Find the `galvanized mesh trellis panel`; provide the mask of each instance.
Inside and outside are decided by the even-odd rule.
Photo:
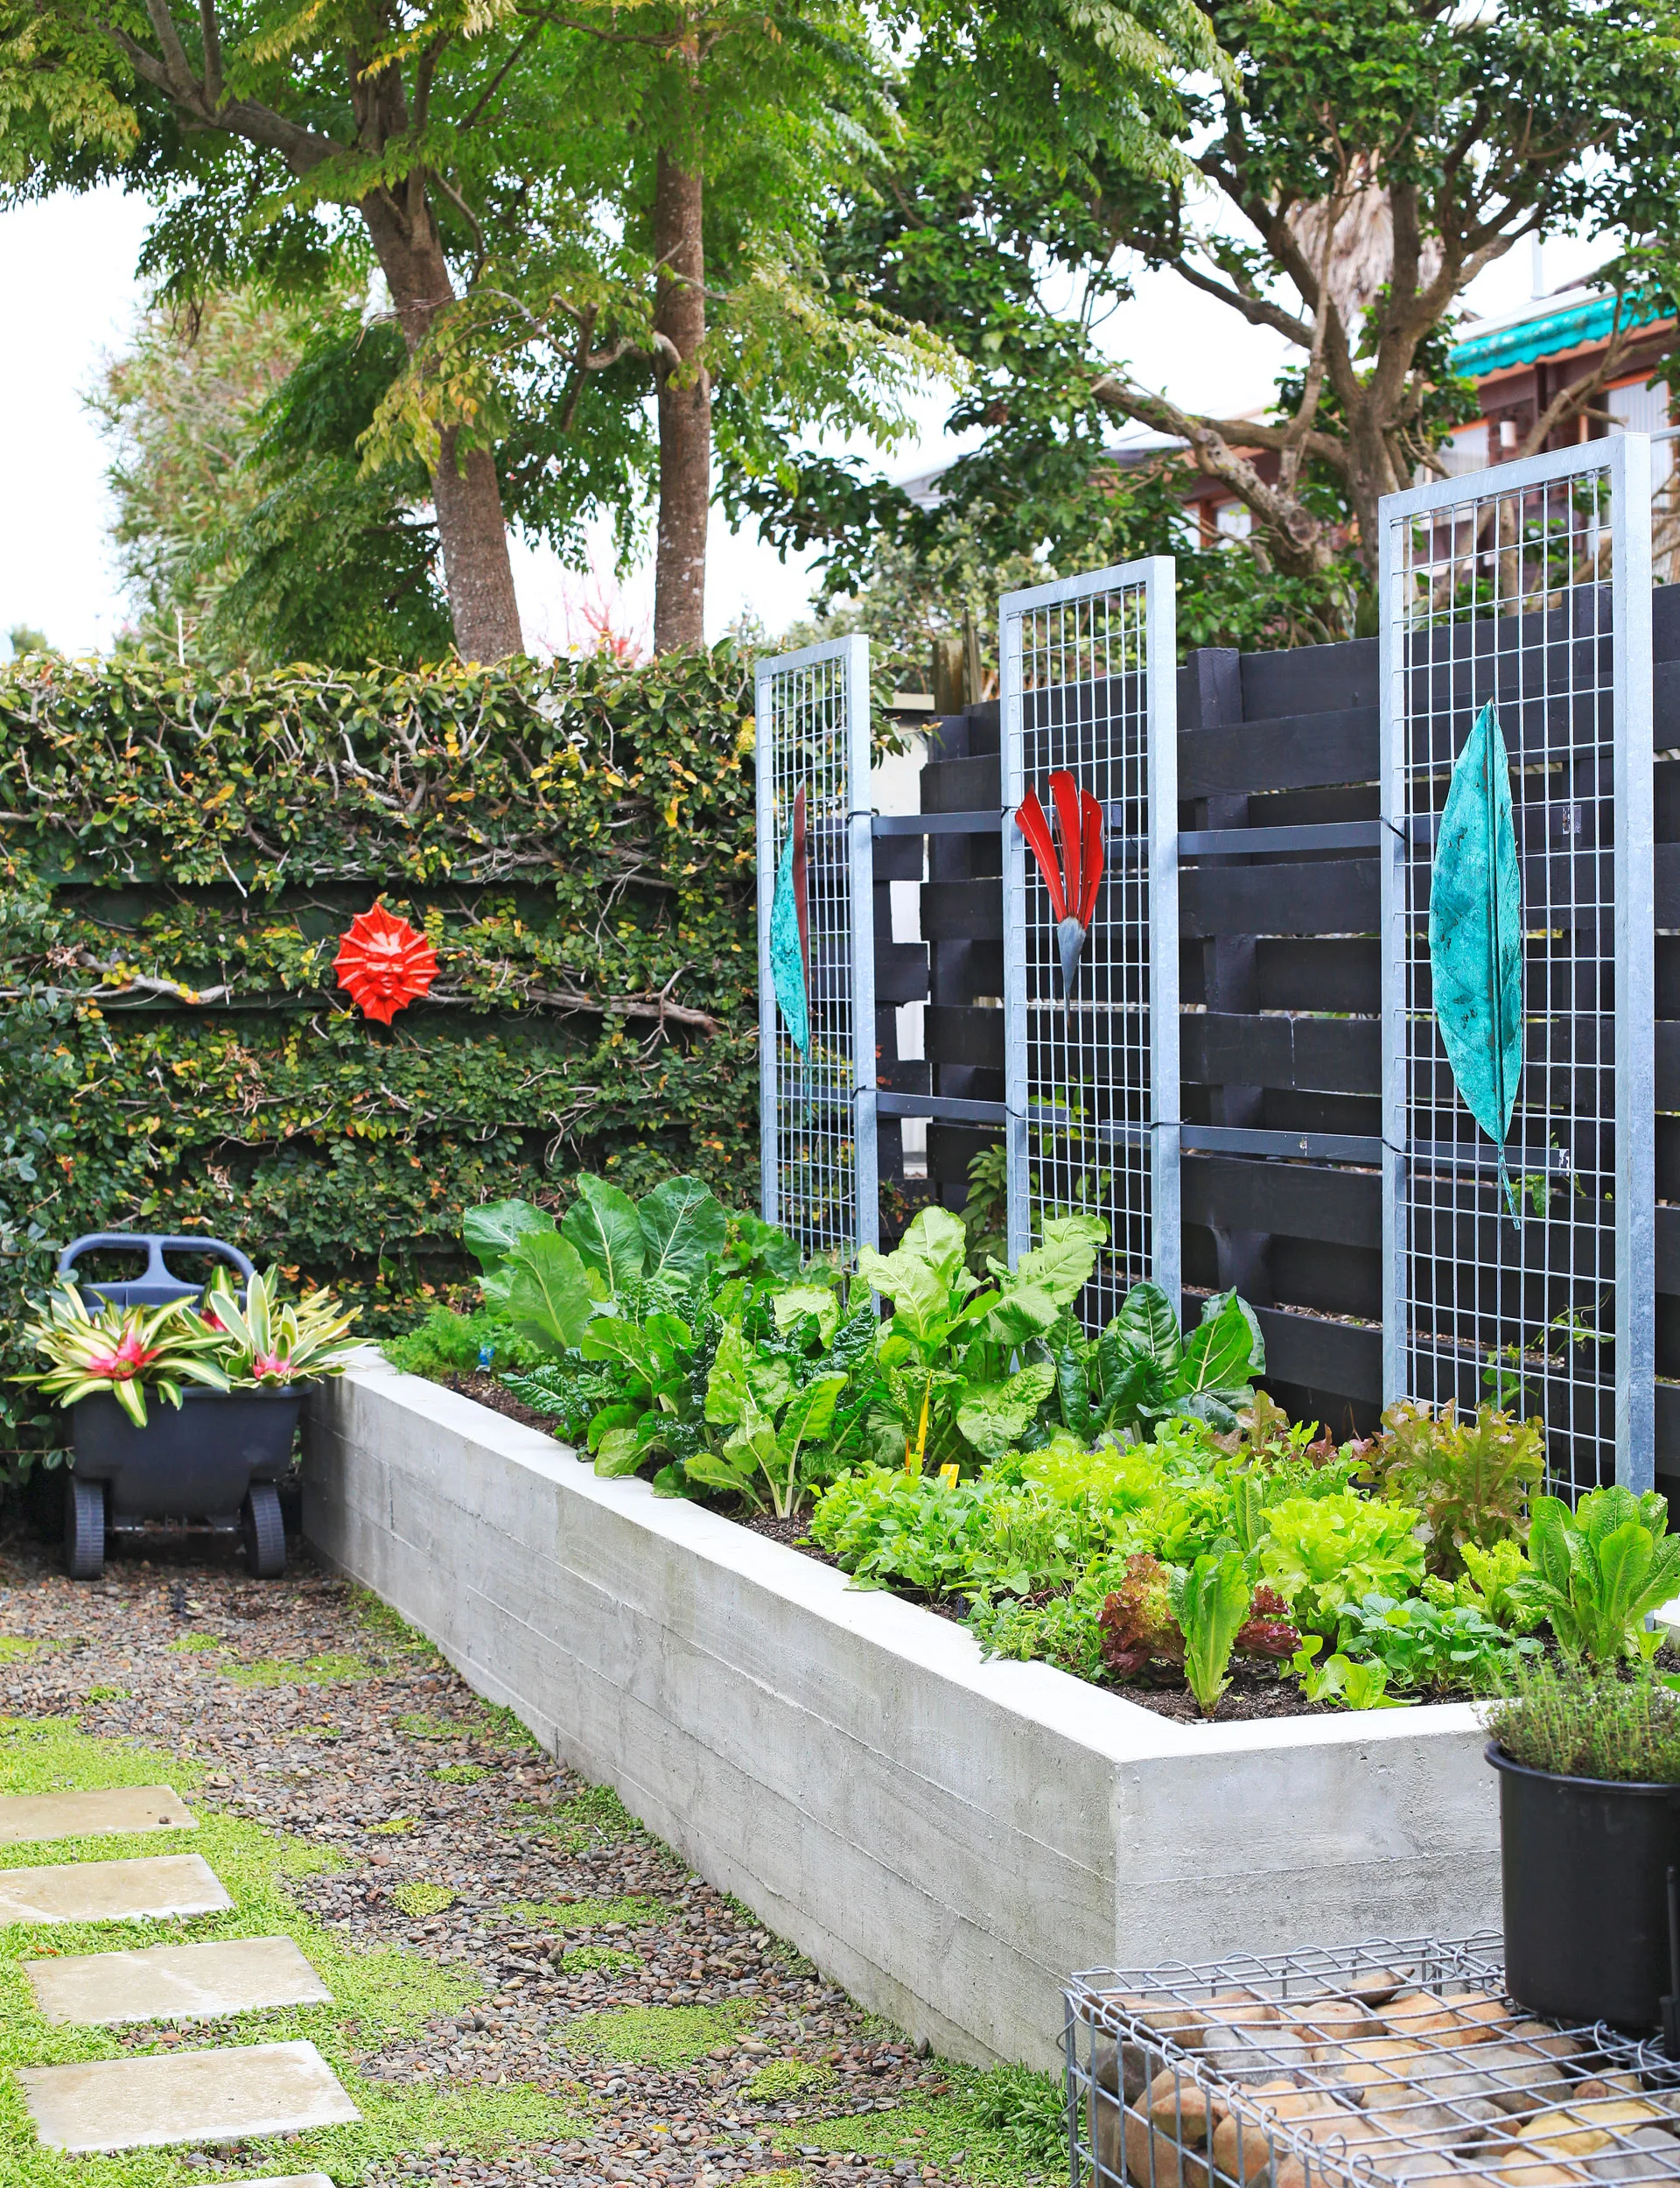
[[[1545,1420],[1551,1486],[1574,1495],[1614,1479],[1642,1490],[1653,1482],[1655,1229],[1649,443],[1628,434],[1391,496],[1381,503],[1384,1189],[1383,1192],[1384,1393],[1472,1406],[1489,1396]],[[1522,896],[1524,1062],[1506,1150],[1522,1219],[1513,1221],[1497,1182],[1495,1150],[1459,1098],[1432,1011],[1428,928],[1435,836],[1451,771],[1481,704],[1494,700],[1508,749]]]
[[[850,1263],[861,1244],[876,1245],[878,1224],[875,1101],[872,861],[869,804],[870,724],[868,640],[853,636],[757,663],[755,680],[760,1024],[760,1127],[763,1215],[791,1234],[807,1257],[827,1253]],[[777,1008],[769,957],[772,901],[777,869],[802,787],[807,802],[810,1048],[802,1057]]]
[[[1012,1263],[1040,1234],[1046,1215],[1085,1210],[1106,1220],[1110,1238],[1078,1309],[1090,1329],[1107,1322],[1132,1284],[1152,1275],[1178,1307],[1180,1273],[1176,643],[1173,561],[1154,558],[1006,596],[1001,602],[1005,1051],[1009,1253]],[[1047,891],[1012,816],[1030,785],[1049,809],[1047,777],[1063,768],[1104,808],[1105,873],[1070,1005],[1060,992],[1055,927]]]

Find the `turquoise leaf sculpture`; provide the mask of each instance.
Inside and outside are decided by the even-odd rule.
[[[770,957],[774,992],[790,1038],[802,1056],[809,1061],[810,1036],[806,922],[801,900],[804,894],[804,799],[802,789],[796,798],[794,817],[779,860],[773,898],[770,927]]]
[[[1475,1122],[1500,1151],[1499,1172],[1510,1212],[1516,1218],[1520,1206],[1506,1170],[1504,1154],[1523,1064],[1523,985],[1521,872],[1515,834],[1508,754],[1492,702],[1480,708],[1452,774],[1437,838],[1432,876],[1429,940],[1435,1015],[1455,1085]]]

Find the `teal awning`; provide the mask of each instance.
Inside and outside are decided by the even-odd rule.
[[[1614,319],[1616,299],[1600,293],[1488,333],[1471,335],[1455,346],[1449,355],[1452,370],[1460,375],[1476,379],[1607,339]],[[1654,305],[1633,308],[1629,323],[1640,326],[1662,316]]]

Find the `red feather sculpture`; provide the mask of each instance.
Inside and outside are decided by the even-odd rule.
[[[333,963],[339,981],[369,1019],[390,1025],[396,1011],[427,993],[439,969],[432,946],[410,923],[376,903],[368,913],[355,916]]]
[[[1043,875],[1055,922],[1064,1003],[1070,1006],[1079,964],[1091,924],[1104,866],[1102,809],[1089,793],[1081,790],[1068,770],[1055,770],[1047,780],[1056,817],[1055,838],[1036,790],[1030,787],[1014,817]]]

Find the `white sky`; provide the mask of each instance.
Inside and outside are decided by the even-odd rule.
[[[0,352],[0,413],[7,421],[0,529],[0,637],[19,622],[44,630],[52,643],[74,653],[104,648],[125,618],[105,534],[110,512],[102,479],[107,451],[81,398],[95,378],[102,354],[122,348],[142,298],[133,273],[147,214],[143,205],[110,189],[80,198],[65,197],[0,214],[0,292],[32,300]],[[1284,347],[1279,337],[1245,328],[1223,307],[1166,275],[1139,277],[1136,298],[1117,310],[1103,332],[1106,348],[1130,363],[1138,378],[1189,404],[1242,412],[1265,401]],[[708,622],[713,635],[749,606],[777,633],[805,611],[809,593],[805,571],[793,558],[785,565],[753,536],[733,536],[714,514],[709,551]],[[517,548],[516,576],[528,642],[564,649],[587,587],[559,571],[551,556]],[[1533,278],[1527,248],[1520,247],[1483,275],[1470,299],[1482,316],[1497,316],[1526,302]],[[890,466],[896,476],[919,472],[957,452],[940,425],[949,396],[934,389],[918,408],[918,440],[896,451]],[[645,628],[651,620],[651,580],[644,572],[612,603],[615,625]],[[1548,246],[1543,278],[1549,289],[1586,269],[1592,256],[1577,245]]]

